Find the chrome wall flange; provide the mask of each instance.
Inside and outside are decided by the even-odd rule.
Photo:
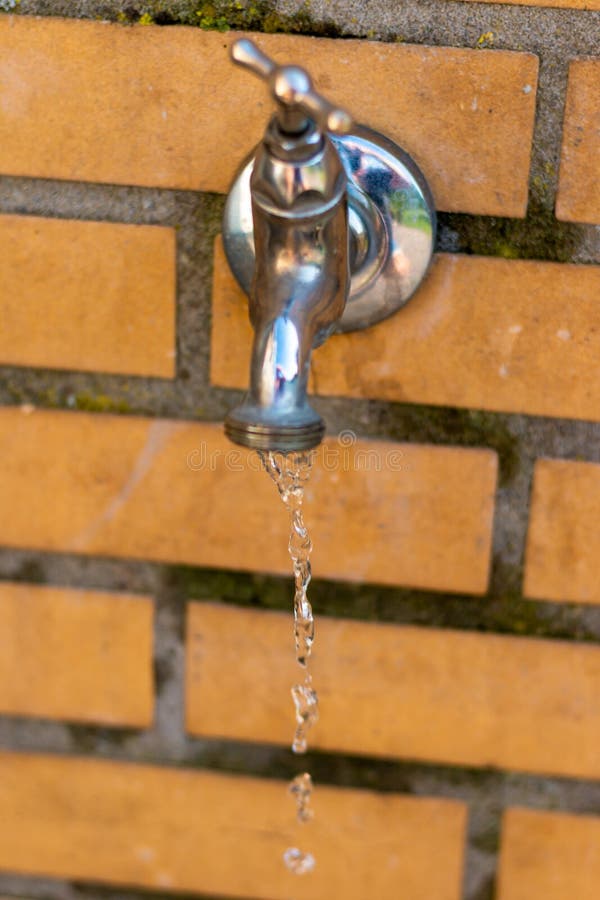
[[[433,199],[424,175],[411,157],[388,138],[364,126],[354,126],[352,134],[330,135],[342,162],[348,179],[349,241],[351,284],[345,310],[334,331],[343,332],[364,329],[388,317],[404,306],[415,292],[428,271],[435,243],[436,217]],[[243,290],[249,295],[254,271],[255,259],[250,183],[255,153],[242,164],[228,197],[225,211],[223,236],[225,252],[232,271]]]

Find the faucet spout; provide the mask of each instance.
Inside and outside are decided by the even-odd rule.
[[[320,443],[324,432],[324,423],[308,402],[306,395],[311,349],[305,338],[302,323],[283,313],[266,326],[257,330],[253,344],[249,393],[244,403],[229,414],[225,422],[226,435],[235,442],[254,449],[287,451],[308,449]]]
[[[244,403],[229,414],[225,422],[226,434],[236,443],[255,449],[287,452],[312,448],[322,441],[325,425],[306,399],[312,348],[325,340],[343,313],[350,284],[348,249],[349,237],[345,171],[330,138],[309,125],[300,136],[283,136],[274,119],[257,154],[251,178],[252,206],[256,260],[249,305],[250,315],[255,334],[252,352],[249,393]]]

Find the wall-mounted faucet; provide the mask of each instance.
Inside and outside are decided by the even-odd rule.
[[[409,300],[429,268],[435,237],[435,209],[427,183],[411,157],[379,133],[354,124],[350,114],[335,107],[315,91],[307,71],[296,66],[279,66],[246,38],[232,44],[231,59],[265,79],[278,106],[261,143],[242,165],[228,197],[224,218],[224,248],[233,273],[250,298],[250,316],[254,331],[249,393],[244,403],[229,414],[224,425],[227,435],[238,444],[261,450],[298,451],[312,448],[321,442],[326,425],[306,400],[311,351],[334,332],[364,328],[392,314]]]

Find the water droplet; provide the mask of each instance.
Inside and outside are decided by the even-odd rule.
[[[297,726],[292,746],[292,750],[296,753],[305,753],[307,748],[307,731],[318,721],[318,695],[312,687],[312,682],[309,675],[303,684],[297,684],[292,687],[291,692],[295,707],[296,720]]]
[[[298,822],[305,823],[309,821],[313,818],[314,812],[310,806],[313,789],[312,779],[309,773],[305,772],[296,776],[290,783],[288,790],[294,796],[296,803],[296,812]]]
[[[299,848],[291,847],[286,850],[283,855],[284,862],[287,868],[295,874],[300,875],[306,874],[310,872],[314,869],[316,862],[312,854],[302,852]]]

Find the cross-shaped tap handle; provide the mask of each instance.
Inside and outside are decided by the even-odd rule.
[[[308,118],[313,119],[323,130],[339,134],[349,133],[353,123],[352,117],[344,110],[334,106],[315,90],[309,74],[301,67],[289,65],[279,65],[264,53],[249,39],[242,38],[235,41],[231,47],[231,58],[237,64],[250,70],[266,81],[279,108],[279,124],[282,130],[289,134],[300,134],[306,127]]]

